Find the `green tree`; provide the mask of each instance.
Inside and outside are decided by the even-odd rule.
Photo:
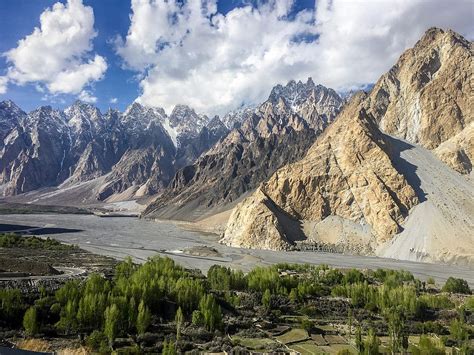
[[[202,315],[204,324],[209,331],[213,331],[221,328],[222,324],[222,319],[221,308],[217,303],[215,297],[211,294],[205,294],[201,299],[199,305],[199,309]]]
[[[456,319],[451,322],[450,327],[449,326],[451,336],[456,342],[458,346],[462,346],[461,345],[468,340],[469,336],[465,323],[462,320]]]
[[[104,333],[98,330],[94,330],[86,339],[86,345],[89,347],[93,350],[102,353],[107,353],[109,350],[107,343],[107,338]]]
[[[369,355],[374,355],[379,353],[379,349],[380,341],[377,337],[375,333],[374,329],[370,328],[367,336],[364,343],[364,354]]]
[[[441,341],[437,341],[433,339],[426,335],[421,335],[418,345],[416,347],[412,347],[411,350],[413,355],[423,355],[427,354],[432,355],[442,355],[446,354],[446,350],[444,346]]]
[[[307,317],[303,317],[301,321],[301,327],[308,332],[310,332],[313,326],[313,324],[309,318]]]
[[[298,291],[297,288],[292,288],[289,294],[289,298],[292,303],[298,303],[299,299]]]
[[[184,320],[183,312],[182,311],[180,307],[179,307],[177,311],[175,316],[176,330],[176,339],[179,340],[181,334],[181,330]]]
[[[359,353],[363,353],[364,347],[362,336],[362,331],[360,326],[358,326],[356,330],[355,339],[355,344],[357,349]]]
[[[400,307],[394,307],[386,312],[386,318],[388,322],[389,333],[390,341],[390,347],[393,354],[399,352],[403,344],[402,343],[403,338],[402,337],[404,333],[405,317],[403,312]]]
[[[200,310],[194,310],[192,314],[192,324],[195,325],[199,326],[204,325],[204,321],[203,316]]]
[[[105,319],[104,332],[109,340],[109,342],[113,342],[118,335],[120,327],[119,323],[120,319],[119,309],[115,303],[105,309]]]
[[[23,302],[21,293],[19,289],[0,289],[0,318],[13,324],[18,324],[24,311],[26,305]]]
[[[36,307],[30,307],[25,313],[23,319],[23,325],[27,334],[31,336],[35,335],[39,332],[39,327],[37,313]]]
[[[162,355],[176,355],[177,353],[175,345],[176,344],[172,341],[171,340],[168,342],[165,340],[163,344]]]
[[[262,296],[262,304],[264,307],[266,311],[270,310],[271,306],[271,293],[269,289],[266,289]]]
[[[142,334],[146,332],[151,323],[151,314],[148,308],[144,303],[142,299],[139,305],[138,309],[138,313],[137,317],[136,326],[138,333],[138,334]]]
[[[352,308],[349,308],[348,313],[348,321],[349,337],[353,336],[352,335],[352,330],[353,316],[353,312]]]

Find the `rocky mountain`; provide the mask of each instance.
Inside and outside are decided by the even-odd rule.
[[[237,200],[244,194],[254,189],[277,169],[283,165],[301,158],[314,140],[334,118],[343,102],[335,92],[320,85],[316,86],[310,78],[306,84],[291,81],[284,87],[280,85],[273,89],[269,99],[254,110],[246,111],[246,117],[241,123],[237,123],[232,130],[213,147],[197,159],[195,163],[179,170],[166,190],[145,210],[144,215],[150,218],[162,217],[185,219],[194,219],[221,209]]]
[[[438,158],[458,172],[462,174],[470,174],[473,178],[474,146],[474,123],[472,120],[464,129],[454,136],[440,144],[434,151]]]
[[[241,123],[247,119],[248,117],[252,116],[255,111],[256,111],[256,107],[252,106],[247,106],[249,107],[243,107],[239,109],[229,112],[225,115],[222,117],[222,121],[225,126],[230,130],[240,127]]]
[[[303,159],[278,169],[268,180],[260,185],[255,193],[238,204],[233,210],[221,241],[228,245],[253,248],[286,249],[295,245],[298,240],[329,244],[339,249],[414,260],[456,262],[472,264],[474,252],[474,187],[470,181],[439,161],[434,154],[424,148],[438,148],[433,152],[446,161],[454,160],[453,167],[472,151],[469,129],[472,118],[472,96],[468,86],[472,70],[472,44],[453,32],[431,28],[417,44],[402,55],[396,65],[379,80],[369,95],[359,94],[354,96],[337,118],[316,141]],[[470,165],[458,165],[461,173]]]
[[[198,115],[191,109],[185,106],[177,106],[168,118],[163,109],[146,107],[138,103],[132,103],[123,114],[113,109],[104,114],[92,105],[78,101],[63,111],[55,110],[48,106],[42,107],[27,114],[10,101],[0,103],[0,132],[1,136],[0,173],[0,185],[3,196],[15,195],[46,187],[58,188],[58,194],[73,189],[76,185],[97,179],[97,184],[89,190],[95,200],[104,200],[118,195],[124,199],[153,194],[164,188],[179,167],[193,162],[200,154],[208,149],[220,138],[229,131],[217,117],[209,121],[206,116]]]
[[[474,106],[472,102],[472,61],[474,49],[473,43],[451,30],[444,31],[433,27],[411,48],[402,55],[396,65],[379,79],[372,91],[368,100],[368,110],[375,118],[384,132],[430,149],[434,149],[444,142],[459,134],[464,137],[456,141],[473,139],[470,125],[474,119]],[[467,149],[457,150],[458,144],[447,144],[441,149],[446,162],[460,172],[471,173],[472,152]],[[448,148],[454,149],[448,154]],[[466,129],[466,133],[460,134]]]

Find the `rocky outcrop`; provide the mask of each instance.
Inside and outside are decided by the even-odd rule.
[[[279,209],[275,204],[262,190],[258,189],[252,196],[242,202],[233,210],[226,230],[220,242],[235,247],[240,247],[244,246],[248,248],[279,250],[287,250],[298,237],[303,238],[298,221]],[[250,221],[243,225],[242,221]]]
[[[244,194],[254,189],[277,169],[285,164],[302,158],[316,137],[334,118],[337,111],[342,106],[342,100],[332,90],[316,85],[309,79],[306,84],[291,82],[285,87],[280,86],[273,90],[270,98],[256,109],[242,122],[237,125],[229,134],[203,155],[193,164],[185,167],[177,172],[166,191],[147,207],[143,215],[149,218],[164,218],[195,219],[224,208],[237,200]],[[310,108],[318,108],[303,110],[307,115],[295,112],[295,108]],[[324,108],[326,102],[330,107]],[[282,92],[282,97],[276,94]],[[295,95],[291,94],[294,89]]]
[[[261,185],[260,189],[273,205],[284,211],[295,220],[321,221],[334,214],[348,220],[370,224],[376,242],[382,242],[401,230],[400,226],[411,207],[418,202],[416,194],[403,175],[394,168],[390,156],[390,145],[379,130],[372,116],[366,113],[362,106],[363,94],[353,98],[351,102],[340,114],[334,124],[330,126],[309,150],[306,156],[301,160],[277,170],[269,180]],[[248,234],[247,225],[252,225],[252,231],[258,225],[260,229],[273,228],[267,224],[274,222],[262,214],[245,214],[239,211],[243,208],[250,210],[249,205],[254,197],[252,196],[237,206],[230,219],[222,241],[232,245],[257,237]],[[241,231],[245,234],[238,237],[233,225],[241,225]],[[230,242],[230,235],[234,235],[237,241]],[[282,240],[287,241],[288,237],[282,234]],[[244,242],[239,246],[248,247]]]
[[[428,30],[413,48],[407,50],[390,70],[380,78],[374,87],[367,102],[367,110],[374,115],[382,130],[387,133],[431,149],[437,148],[440,144],[458,134],[474,120],[474,106],[472,100],[472,65],[474,48],[472,43],[450,30],[445,31],[437,28],[433,28]]]
[[[435,155],[441,160],[456,171],[462,174],[472,174],[473,170],[474,156],[474,122],[472,122],[467,126],[461,132],[439,145],[434,151]]]

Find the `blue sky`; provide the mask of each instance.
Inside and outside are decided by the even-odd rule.
[[[92,84],[94,93],[97,98],[96,105],[103,110],[112,107],[122,110],[140,95],[139,82],[136,71],[128,70],[122,65],[123,61],[116,53],[110,41],[118,35],[126,37],[130,24],[130,16],[131,2],[127,0],[83,0],[84,5],[93,7],[95,21],[94,26],[98,34],[93,40],[93,45],[96,52],[107,59],[108,69],[103,79]],[[15,47],[18,41],[31,33],[34,27],[40,26],[40,15],[47,8],[55,4],[58,0],[1,0],[0,8],[0,52],[3,53]],[[59,94],[55,96],[47,96],[43,93],[37,91],[34,83],[22,85],[9,84],[7,93],[0,96],[0,100],[11,99],[25,110],[29,111],[41,105],[50,104],[55,107],[64,107],[69,105],[75,100],[77,95]],[[218,12],[225,14],[237,7],[246,6],[253,3],[246,1],[222,0],[217,3]],[[291,13],[294,13],[306,8],[314,8],[314,1],[309,0],[297,1]],[[0,57],[0,75],[5,72],[7,65],[5,57]],[[111,100],[118,101],[111,104]]]
[[[303,80],[310,76],[318,83],[340,90],[353,89],[374,81],[393,64],[401,53],[410,46],[431,26],[452,28],[472,40],[473,34],[473,2],[466,0],[447,2],[443,0],[414,0],[410,2],[394,0],[367,1],[327,0],[245,0],[152,0],[133,3],[125,0],[63,0],[64,7],[56,7],[57,0],[1,0],[0,5],[0,90],[0,100],[11,99],[26,111],[48,104],[61,108],[69,105],[78,98],[93,102],[102,110],[112,107],[122,110],[136,99],[147,105],[164,107],[168,112],[178,103],[188,104],[201,113],[222,114],[234,108],[263,101],[274,85],[294,79]],[[70,26],[75,34],[69,42],[64,37]],[[49,17],[41,22],[39,17],[46,11]],[[21,48],[17,41],[29,38]],[[41,33],[32,34],[36,26]]]

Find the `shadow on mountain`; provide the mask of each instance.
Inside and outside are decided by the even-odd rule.
[[[65,228],[47,227],[42,227],[22,225],[8,224],[0,224],[0,233],[12,233],[26,235],[49,235],[54,234],[75,233],[83,231],[78,229]]]
[[[401,157],[401,152],[415,148],[413,145],[401,140],[385,134],[385,139],[389,145],[389,149],[391,153],[391,158],[393,165],[397,171],[403,175],[414,190],[420,202],[420,203],[427,200],[425,191],[421,187],[421,181],[417,174],[418,167],[412,164]]]

